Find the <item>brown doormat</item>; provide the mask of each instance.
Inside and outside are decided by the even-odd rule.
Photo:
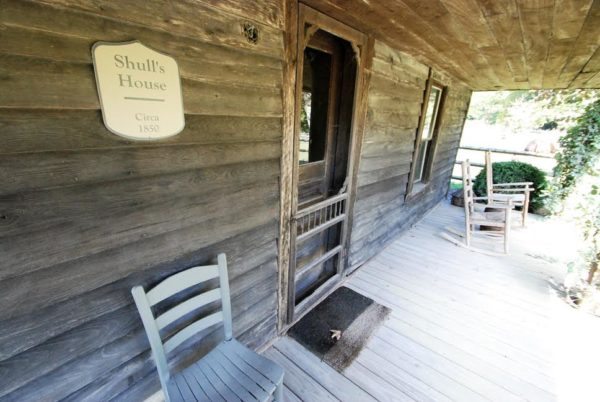
[[[288,331],[288,335],[296,340],[332,367],[341,372],[352,363],[377,328],[388,316],[390,309],[346,287],[340,287],[306,315]],[[339,340],[335,340],[332,336],[334,330],[342,332]]]

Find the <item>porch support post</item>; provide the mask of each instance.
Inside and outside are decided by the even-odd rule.
[[[278,316],[277,321],[279,334],[283,331],[287,322],[288,300],[288,288],[290,260],[290,229],[291,209],[293,193],[292,185],[293,181],[294,140],[296,71],[297,57],[298,11],[298,2],[294,0],[284,0],[285,21],[284,40],[284,56],[282,90],[283,121],[282,126],[283,131],[282,142],[280,189],[280,218],[278,248]]]

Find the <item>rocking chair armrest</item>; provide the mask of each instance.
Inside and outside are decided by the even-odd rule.
[[[507,209],[512,210],[514,206],[513,206],[512,202],[509,202],[504,204],[492,203],[487,204],[486,207],[502,209]]]
[[[535,191],[533,188],[529,187],[513,187],[511,188],[495,188],[494,187],[493,192],[498,193],[529,193]]]
[[[517,186],[521,187],[523,186],[528,187],[526,186],[531,186],[535,183],[531,182],[518,182],[516,183],[494,183],[493,186],[496,187],[512,187]]]
[[[500,203],[489,202],[485,204],[485,208],[486,207],[497,208],[504,209],[508,208],[512,210],[513,206],[512,200],[508,200],[508,202],[500,204]],[[475,197],[471,198],[475,201],[480,200],[489,200],[489,198],[485,196],[481,197]],[[483,206],[484,204],[476,204]]]

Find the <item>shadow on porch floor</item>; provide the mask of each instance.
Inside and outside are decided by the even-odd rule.
[[[549,280],[562,281],[571,245],[576,239],[568,226],[534,217],[526,229],[514,229],[511,255],[499,257],[479,254],[454,245],[438,236],[445,226],[462,229],[462,209],[442,203],[418,224],[357,270],[343,284],[393,309],[391,317],[378,329],[353,364],[340,375],[289,337],[280,338],[265,354],[282,365],[286,371],[286,396],[289,401],[365,400],[436,401],[513,401],[517,400],[548,401],[556,400],[573,401],[595,400],[593,363],[600,361],[595,335],[600,334],[600,319],[572,310],[553,293]]]

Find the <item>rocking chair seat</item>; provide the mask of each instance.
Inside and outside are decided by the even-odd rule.
[[[504,226],[505,216],[505,211],[483,212],[476,211],[472,213],[472,223],[477,224],[484,224],[493,226],[493,223],[500,223]]]
[[[282,380],[284,372],[278,365],[249,349],[236,340],[232,339],[221,343],[203,358],[172,377],[168,384],[168,391],[172,402],[205,401],[263,401],[268,400]]]
[[[523,193],[508,194],[500,193],[493,193],[493,194],[490,201],[495,202],[502,202],[504,203],[508,201],[508,200],[512,200],[514,205],[520,206],[521,204],[522,206],[525,201],[526,195]]]

